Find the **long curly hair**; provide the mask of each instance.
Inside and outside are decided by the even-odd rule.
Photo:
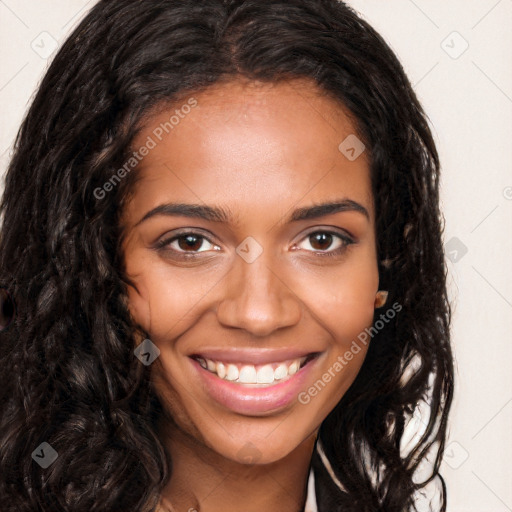
[[[101,200],[93,192],[107,182],[130,154],[130,146],[144,116],[160,105],[171,104],[210,85],[242,77],[271,83],[306,77],[350,112],[368,151],[375,207],[380,288],[390,291],[388,302],[398,302],[402,310],[374,335],[360,373],[346,394],[321,425],[319,439],[340,485],[320,511],[414,511],[417,495],[435,481],[440,482],[440,510],[446,510],[446,489],[439,472],[453,390],[453,363],[450,345],[450,317],[438,195],[440,164],[428,121],[399,62],[382,37],[344,3],[334,0],[102,0],[94,7],[59,50],[47,72],[18,133],[0,208],[0,282],[15,300],[17,316],[0,337],[0,507],[2,512],[67,511],[79,512],[152,511],[171,473],[172,457],[158,440],[157,423],[164,411],[151,386],[150,373],[132,354],[140,332],[129,314],[126,297],[129,282],[122,263],[120,215],[136,179],[136,169]],[[45,441],[59,454],[52,466],[44,470],[32,460],[33,451]],[[403,442],[411,424],[416,435]]]

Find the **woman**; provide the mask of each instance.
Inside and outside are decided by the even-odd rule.
[[[172,0],[99,2],[58,52],[22,125],[8,174],[2,203],[1,282],[16,303],[17,318],[2,334],[0,451],[2,511],[239,511],[274,510],[363,511],[446,510],[446,492],[439,471],[452,395],[453,376],[438,194],[439,161],[426,118],[398,61],[380,36],[343,3],[332,0],[237,0]]]

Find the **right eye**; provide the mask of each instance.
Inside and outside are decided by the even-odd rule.
[[[183,255],[188,258],[193,257],[199,253],[207,252],[212,250],[219,251],[220,247],[214,244],[202,234],[195,232],[184,232],[179,234],[165,239],[158,243],[157,248],[163,250],[170,252],[174,252],[180,255]]]

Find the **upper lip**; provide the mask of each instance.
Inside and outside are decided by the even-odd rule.
[[[256,365],[260,365],[290,360],[297,359],[321,352],[320,350],[305,350],[284,348],[284,349],[213,349],[207,349],[192,353],[189,357],[200,357],[214,361],[219,361],[233,364],[238,363]]]

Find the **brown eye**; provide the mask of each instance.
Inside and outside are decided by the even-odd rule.
[[[185,251],[198,251],[201,247],[203,245],[204,237],[199,236],[190,234],[188,235],[182,236],[176,239],[178,243],[179,248]]]
[[[321,233],[316,233],[309,236],[309,239],[312,247],[317,250],[325,250],[329,248],[333,241],[333,236],[329,233],[323,233],[319,232]]]
[[[355,242],[350,236],[340,233],[328,231],[316,231],[307,235],[296,247],[300,248],[312,253],[322,255],[331,255],[335,256],[341,254],[347,247]]]
[[[220,247],[214,244],[201,233],[189,232],[186,232],[164,239],[156,244],[156,248],[168,254],[174,253],[176,255],[184,255],[192,257],[204,252],[217,251],[221,251]]]

